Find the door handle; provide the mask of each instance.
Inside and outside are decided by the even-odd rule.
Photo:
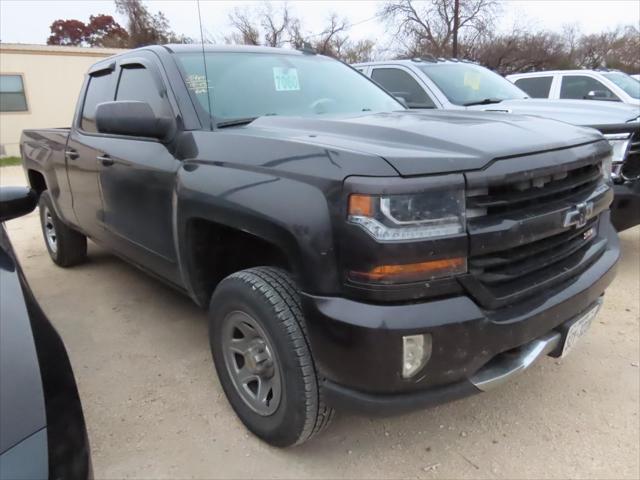
[[[114,160],[109,156],[108,155],[104,155],[102,156],[98,156],[96,157],[99,162],[104,166],[111,166],[114,164]]]
[[[74,160],[78,158],[79,156],[78,152],[76,150],[72,149],[69,149],[65,150],[65,156],[72,160]]]

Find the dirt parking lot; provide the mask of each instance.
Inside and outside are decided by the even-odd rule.
[[[392,418],[368,418],[340,413],[329,431],[306,445],[286,450],[271,448],[247,433],[228,405],[214,371],[209,352],[205,314],[184,297],[91,243],[88,263],[69,270],[59,269],[48,259],[35,212],[6,226],[25,272],[40,303],[64,339],[76,374],[88,426],[96,478],[554,478],[636,478],[640,477],[639,410],[640,227],[621,234],[622,258],[615,282],[608,291],[603,309],[589,333],[565,360],[545,359],[512,383],[494,391],[429,410]],[[21,167],[0,168],[1,185],[24,184]]]

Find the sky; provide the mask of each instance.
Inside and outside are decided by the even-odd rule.
[[[501,5],[502,12],[497,26],[498,30],[507,31],[516,23],[537,28],[560,31],[564,24],[576,24],[583,33],[594,33],[628,24],[640,25],[640,0],[502,0]],[[116,13],[113,1],[107,0],[0,0],[0,41],[7,43],[24,43],[45,44],[49,33],[49,26],[55,19],[78,19],[86,22],[91,14],[111,14],[122,24],[126,23]],[[320,31],[330,13],[335,12],[349,21],[353,25],[348,35],[355,40],[366,38],[375,38],[381,48],[385,48],[392,42],[383,19],[376,18],[382,2],[368,0],[344,1],[326,0],[288,0],[288,5],[295,15],[300,18],[307,31]],[[174,32],[199,39],[199,31],[196,0],[148,0],[144,2],[152,12],[163,11],[167,17]],[[203,27],[209,36],[221,40],[230,30],[228,15],[237,7],[253,10],[261,6],[263,2],[257,1],[200,0]],[[276,6],[282,2],[275,1]]]

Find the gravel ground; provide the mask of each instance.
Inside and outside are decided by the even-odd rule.
[[[621,234],[622,256],[616,280],[608,290],[604,307],[589,332],[570,356],[561,361],[546,358],[510,384],[494,391],[424,411],[386,419],[339,414],[330,429],[309,444],[286,450],[271,448],[247,433],[227,403],[210,360],[205,314],[184,297],[90,243],[88,263],[66,271],[54,266],[47,256],[35,212],[6,225],[25,272],[40,303],[64,339],[76,374],[88,426],[96,478],[444,478],[640,478],[639,413],[640,227]],[[20,167],[0,168],[0,183],[5,185],[25,183]]]

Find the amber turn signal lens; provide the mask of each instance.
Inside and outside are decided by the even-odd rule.
[[[373,201],[373,197],[368,195],[356,194],[352,194],[349,198],[349,205],[348,214],[351,216],[361,216],[372,217],[374,213]]]
[[[412,264],[392,265],[384,265],[378,266],[367,272],[358,272],[354,271],[350,272],[350,277],[356,280],[364,281],[374,283],[397,283],[426,280],[444,276],[462,273],[466,271],[466,257],[455,257],[455,258],[436,260]]]

